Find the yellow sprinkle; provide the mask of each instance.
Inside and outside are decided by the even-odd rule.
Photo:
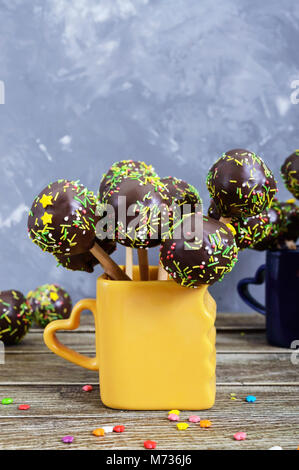
[[[172,410],[167,413],[169,414],[175,414],[179,416],[180,415],[180,411],[178,410]]]
[[[178,430],[184,430],[188,429],[189,425],[188,423],[177,423],[177,425],[176,425]]]
[[[57,293],[53,292],[50,293],[50,298],[54,301],[58,300],[59,297]]]

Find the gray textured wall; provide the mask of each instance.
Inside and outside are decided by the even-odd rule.
[[[79,179],[91,189],[97,190],[101,175],[113,161],[130,157],[152,163],[160,174],[180,177],[197,186],[206,204],[208,200],[205,179],[208,167],[223,151],[239,146],[251,149],[262,155],[279,179],[279,168],[283,158],[298,146],[298,119],[299,107],[290,103],[291,81],[299,78],[298,48],[299,38],[299,2],[292,0],[228,0],[224,1],[192,0],[0,0],[0,78],[5,84],[5,104],[0,106],[0,160],[1,164],[0,197],[0,289],[15,288],[25,292],[44,282],[59,282],[68,290],[75,301],[86,296],[94,296],[96,274],[74,273],[56,267],[54,258],[41,252],[27,237],[26,226],[27,212],[33,198],[47,183],[61,177]],[[231,275],[211,289],[221,311],[247,311],[236,292],[236,283],[241,277],[253,273],[265,256],[249,251],[240,254],[240,261]],[[283,200],[290,197],[279,180],[280,196]],[[124,258],[120,247],[116,257],[119,262]]]

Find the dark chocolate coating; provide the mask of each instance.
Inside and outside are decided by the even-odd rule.
[[[279,248],[279,237],[284,229],[285,223],[285,217],[281,207],[280,203],[275,199],[272,204],[271,208],[264,211],[269,219],[270,227],[266,236],[264,236],[262,240],[257,242],[258,243],[253,242],[249,248],[260,251],[269,250],[274,250]]]
[[[99,191],[99,198],[102,199],[104,195],[107,191],[115,189],[122,179],[128,177],[136,179],[143,179],[151,176],[158,177],[152,165],[148,165],[141,161],[125,160],[121,160],[123,161],[116,162],[111,166],[107,173],[104,174],[101,181]]]
[[[194,233],[196,225],[195,218],[200,216],[193,213],[186,216],[183,220],[191,219],[191,226],[190,239],[186,240],[183,231],[175,232],[174,237],[163,241],[161,247],[160,260],[163,267],[176,282],[186,287],[196,287],[202,284],[212,284],[222,279],[225,273],[230,272],[237,260],[237,255],[238,251],[233,234],[229,228],[224,224],[209,217],[203,217],[203,235],[202,239]],[[182,230],[183,221],[180,226]]]
[[[94,267],[99,264],[99,261],[94,257],[90,251],[84,253],[76,255],[71,256],[61,255],[55,255],[60,267],[62,266],[69,270],[76,271],[84,271],[90,273],[94,272]],[[106,252],[109,255],[115,251],[116,247],[116,243],[111,240],[106,240],[100,241],[95,238],[95,243],[99,244]]]
[[[108,204],[112,206],[115,214],[115,224],[108,225],[107,232],[109,237],[126,246],[134,248],[148,248],[159,245],[161,241],[161,210],[168,210],[165,203],[167,202],[166,191],[165,187],[158,177],[150,177],[143,180],[142,179],[122,178],[115,189],[110,191],[105,194],[102,200],[103,204]],[[138,222],[135,228],[129,225],[139,216]],[[121,201],[120,197],[123,197],[123,206]],[[129,207],[132,212],[128,215]]]
[[[299,150],[296,151],[286,158],[285,162],[281,167],[281,175],[287,188],[293,195],[297,199],[299,199]]]
[[[259,214],[245,219],[241,218],[233,218],[231,223],[235,230],[236,230],[235,239],[238,248],[241,250],[248,248],[253,244],[257,244],[269,235],[272,230],[272,225],[269,218],[267,210]]]
[[[280,235],[279,240],[280,244],[288,240],[296,242],[299,236],[299,207],[292,201],[288,201],[286,202],[280,203],[284,217],[285,222],[284,223],[283,233]]]
[[[272,173],[259,156],[252,152],[242,149],[233,149],[223,154],[212,167],[209,172],[207,178],[207,186],[211,197],[214,201],[222,217],[247,217],[258,214],[271,205],[271,202],[277,191],[276,182]]]
[[[32,323],[33,315],[24,295],[20,292],[15,290],[8,290],[6,291],[0,291],[0,340],[6,345],[11,345],[19,343],[22,338],[24,337]]]
[[[202,200],[198,192],[195,187],[188,183],[175,177],[169,177],[161,178],[161,182],[165,184],[167,189],[168,203],[169,206],[176,204],[180,206],[185,204],[189,204],[191,206],[191,210],[193,210],[196,204],[202,205]]]
[[[28,228],[29,234],[33,241],[44,251],[48,251],[54,254],[75,255],[86,252],[94,245],[96,224],[99,218],[96,214],[96,201],[94,195],[78,182],[73,182],[65,180],[60,180],[51,184],[42,191],[34,200],[28,219]]]
[[[35,322],[44,329],[52,320],[65,319],[70,316],[72,308],[72,302],[68,293],[61,287],[55,284],[45,284],[28,293],[27,298],[32,309],[35,321]]]
[[[213,199],[211,199],[209,208],[208,209],[208,216],[216,220],[219,220],[221,216],[221,215]]]
[[[239,218],[236,217],[232,218],[231,224],[234,228],[236,232],[234,236],[238,249],[241,250],[248,248],[254,243],[258,243],[269,234],[272,229],[270,221],[268,216],[267,211],[263,211],[263,212],[257,215],[246,218],[239,217]],[[208,215],[216,220],[220,220],[220,214],[213,200],[212,199],[208,211]]]

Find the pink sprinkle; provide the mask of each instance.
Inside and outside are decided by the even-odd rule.
[[[168,417],[169,420],[172,421],[179,421],[179,416],[176,414],[169,414]]]
[[[92,391],[93,387],[90,385],[86,385],[82,387],[82,390],[86,392]]]
[[[200,422],[200,417],[197,415],[191,415],[189,418],[189,422],[196,423]]]
[[[70,435],[69,435],[62,437],[61,441],[65,443],[72,443],[74,439],[74,437]]]
[[[234,439],[238,441],[245,440],[247,438],[247,434],[244,432],[239,432],[235,433],[233,437],[234,437]]]

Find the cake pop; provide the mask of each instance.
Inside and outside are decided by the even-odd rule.
[[[267,234],[260,240],[253,240],[252,244],[248,247],[255,250],[262,251],[270,249],[271,250],[278,248],[278,241],[283,229],[285,222],[285,217],[280,204],[276,199],[274,199],[271,208],[266,209],[265,213],[269,220],[269,226]]]
[[[60,180],[48,185],[35,199],[29,214],[28,221],[29,234],[33,241],[42,249],[50,252],[54,254],[75,255],[83,253],[89,250],[93,247],[95,239],[95,228],[96,224],[99,219],[96,215],[96,201],[94,195],[78,182],[74,182],[66,180]]]
[[[281,175],[287,188],[293,195],[297,199],[299,199],[299,150],[294,151],[289,157],[287,157],[284,163],[281,167]]]
[[[28,293],[27,298],[32,310],[36,322],[40,327],[45,328],[52,320],[65,319],[69,317],[72,309],[72,302],[68,293],[61,287],[55,284],[45,284]]]
[[[96,226],[100,218],[97,214],[97,206],[95,198],[92,192],[79,183],[61,179],[47,186],[35,199],[29,213],[28,222],[28,228],[29,234],[33,241],[44,251],[48,251],[56,255],[64,255],[69,256],[82,254],[90,250],[99,261],[109,276],[113,279],[129,279],[119,267],[99,245],[95,244],[96,230]]]
[[[299,207],[296,205],[294,200],[288,200],[290,201],[280,203],[281,208],[284,216],[284,224],[282,232],[279,238],[279,244],[281,245],[285,244],[292,249],[296,249],[296,242],[299,236]]]
[[[168,176],[170,177],[161,178],[161,182],[165,184],[168,198],[168,206],[175,204],[180,205],[189,204],[193,210],[196,204],[202,204],[202,200],[196,188],[190,184],[186,182],[175,177]]]
[[[231,222],[236,231],[235,238],[236,243],[239,250],[242,250],[250,247],[250,245],[258,243],[268,236],[272,230],[272,226],[267,211],[263,211],[263,212],[257,215],[246,218],[233,218]]]
[[[267,211],[263,211],[263,212],[257,215],[246,218],[239,217],[235,217],[231,219],[231,223],[235,230],[235,238],[236,244],[239,250],[242,250],[246,248],[249,248],[251,244],[260,242],[264,238],[269,235],[272,229],[270,221],[268,216]],[[208,215],[216,220],[220,220],[220,215],[218,210],[213,200],[211,200],[210,205],[208,211]]]
[[[212,167],[209,172],[207,178],[207,186],[211,197],[214,201],[218,210],[222,217],[227,218],[238,216],[247,217],[258,214],[271,205],[274,196],[277,191],[276,182],[272,173],[260,157],[254,153],[243,149],[233,149],[223,154]]]
[[[11,345],[19,343],[26,333],[31,325],[33,316],[31,309],[22,293],[15,290],[9,290],[5,291],[0,291],[0,340],[6,345]]]
[[[166,191],[166,187],[158,177],[137,178],[129,176],[130,177],[121,178],[116,187],[103,195],[102,201],[105,205],[109,204],[113,209],[115,217],[114,237],[117,242],[132,248],[148,248],[159,245],[161,240],[161,211],[166,210],[166,204],[167,200]],[[108,223],[108,232],[111,233],[111,230]]]
[[[203,217],[203,232],[202,237],[198,237],[195,232],[196,224],[196,218],[201,216],[193,213],[185,215],[181,222],[179,231],[175,231],[173,238],[167,239],[162,242],[160,257],[160,261],[164,268],[173,279],[182,286],[194,288],[201,284],[212,284],[223,279],[224,274],[229,272],[236,263],[238,250],[231,229],[224,224],[209,217]],[[187,239],[183,232],[184,223],[190,218],[189,223],[192,233],[190,232]]]

